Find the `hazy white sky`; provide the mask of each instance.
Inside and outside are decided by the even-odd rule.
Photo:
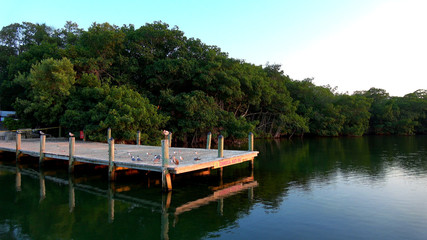
[[[339,92],[362,90],[367,90],[371,87],[383,88],[396,97],[421,89],[427,89],[426,71],[427,67],[427,0],[256,0],[218,0],[214,1],[192,0],[133,0],[114,1],[110,0],[76,0],[72,1],[56,0],[31,0],[9,1],[1,0],[0,28],[12,23],[27,21],[35,23],[44,23],[59,29],[70,19],[86,29],[94,22],[106,22],[120,26],[124,24],[133,24],[138,27],[146,23],[160,20],[172,26],[178,26],[189,37],[199,38],[205,43],[218,46],[231,57],[240,59],[259,65],[270,63],[281,64],[285,73],[294,79],[314,78],[315,84],[337,86]]]

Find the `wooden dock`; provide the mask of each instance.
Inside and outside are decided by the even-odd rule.
[[[254,159],[259,153],[256,151],[252,151],[253,136],[249,135],[249,147],[248,151],[234,150],[223,150],[223,144],[217,149],[187,148],[183,148],[169,147],[169,140],[162,140],[162,147],[156,146],[121,144],[115,144],[113,139],[109,140],[109,143],[104,143],[80,141],[75,141],[74,136],[67,139],[46,139],[46,135],[41,135],[40,139],[22,140],[20,134],[17,134],[16,141],[0,141],[0,151],[12,152],[16,153],[17,160],[23,155],[27,155],[39,158],[39,164],[42,165],[44,161],[51,159],[64,160],[69,162],[69,171],[73,173],[75,164],[79,162],[109,166],[109,175],[111,180],[115,180],[115,171],[120,168],[133,169],[158,172],[162,172],[162,185],[164,190],[172,190],[171,174],[181,174],[206,169],[221,169],[227,166],[238,164],[249,161],[252,167]]]

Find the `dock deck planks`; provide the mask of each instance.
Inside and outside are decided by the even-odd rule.
[[[258,151],[224,150],[223,158],[218,158],[218,149],[182,148],[171,147],[169,150],[169,156],[183,159],[176,165],[170,162],[167,168],[170,173],[177,174],[212,168],[220,168],[252,160],[258,155]],[[155,171],[161,173],[163,169],[161,160],[157,162],[153,161],[155,155],[161,155],[162,150],[160,146],[133,145],[127,144],[115,144],[114,165],[117,167],[121,167],[133,169]],[[109,165],[109,160],[108,151],[109,145],[106,143],[76,141],[74,157],[75,161],[80,162],[103,165]],[[69,144],[67,139],[47,139],[45,149],[45,157],[49,158],[69,161]],[[35,157],[40,157],[40,140],[33,140],[22,139],[20,153]],[[16,141],[0,141],[0,151],[16,152]],[[129,153],[135,157],[139,156],[142,161],[132,161]],[[201,159],[195,162],[196,157]]]

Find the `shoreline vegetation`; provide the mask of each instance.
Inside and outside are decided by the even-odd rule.
[[[99,141],[104,139],[107,128],[111,127],[114,138],[125,141],[133,139],[137,131],[141,131],[141,143],[146,144],[158,144],[162,136],[160,129],[167,129],[174,133],[174,139],[178,145],[194,145],[206,140],[206,134],[211,131],[214,136],[222,134],[229,142],[247,138],[248,132],[254,132],[257,137],[276,138],[308,135],[319,136],[360,136],[368,134],[387,135],[411,135],[427,133],[427,90],[418,90],[403,97],[392,97],[383,89],[373,88],[351,94],[339,93],[331,86],[316,86],[311,79],[293,80],[282,71],[280,65],[257,66],[238,59],[231,58],[218,47],[204,44],[200,39],[186,37],[177,26],[171,28],[168,24],[161,22],[148,23],[136,29],[132,24],[120,27],[106,23],[94,23],[86,31],[73,22],[67,22],[63,28],[55,29],[46,25],[24,22],[4,26],[0,32],[0,110],[15,110],[19,120],[6,119],[5,126],[10,129],[61,126],[72,133],[84,130],[87,140]]]

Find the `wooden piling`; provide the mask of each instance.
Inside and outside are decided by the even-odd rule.
[[[221,134],[218,138],[218,158],[223,158],[224,141],[224,138]]]
[[[207,142],[206,149],[210,149],[211,147],[211,136],[212,136],[211,132],[208,132],[207,137]]]
[[[111,181],[115,181],[115,174],[114,157],[114,153],[115,155],[114,148],[114,139],[112,138],[110,138],[108,142],[109,142],[109,176],[109,180]]]
[[[169,132],[168,137],[169,148],[170,146],[171,148],[172,138],[172,132]]]
[[[21,153],[21,134],[22,133],[18,132],[16,134],[16,160],[18,163]]]
[[[140,131],[137,131],[136,141],[136,145],[140,145],[141,133]]]
[[[252,132],[250,132],[248,136],[248,151],[253,151],[254,141],[254,137]]]
[[[69,162],[68,169],[69,173],[73,173],[74,171],[74,162],[75,146],[75,137],[70,137],[69,140]]]
[[[59,126],[58,135],[59,138],[63,137],[62,136],[62,128],[63,127]]]
[[[107,133],[107,141],[110,141],[111,137],[111,128],[108,128]]]
[[[40,135],[40,149],[39,162],[39,166],[42,166],[45,155],[45,148],[46,136],[47,135],[44,134]]]
[[[172,190],[172,184],[170,174],[167,168],[169,163],[169,145],[168,140],[162,140],[162,188],[164,191],[168,191]]]

